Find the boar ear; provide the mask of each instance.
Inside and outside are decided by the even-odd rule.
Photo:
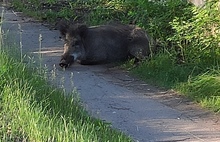
[[[88,29],[89,28],[85,25],[79,25],[78,28],[78,32],[81,38],[84,38],[86,36]]]
[[[56,24],[56,28],[60,31],[61,37],[64,38],[70,27],[70,22],[69,22],[66,20],[62,20],[60,21]]]
[[[67,33],[69,29],[69,25],[61,25],[59,28],[60,33],[62,37],[62,38],[66,36],[66,32]]]

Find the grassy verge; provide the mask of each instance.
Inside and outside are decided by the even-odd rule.
[[[0,50],[0,123],[0,139],[3,141],[57,141],[61,142],[65,141],[68,142],[76,141],[74,142],[105,141],[113,141],[117,142],[122,141],[132,141],[128,137],[117,131],[112,129],[110,125],[96,119],[90,117],[82,107],[81,107],[76,93],[69,94],[65,94],[65,92],[54,88],[48,85],[48,83],[41,75],[36,73],[36,69],[31,69],[14,59],[8,57],[6,53]]]
[[[147,62],[144,62],[139,66],[135,68],[131,71],[132,73],[149,82],[149,81],[153,84],[158,85],[162,87],[168,88],[172,88],[179,82],[183,82],[187,80],[189,75],[192,74],[193,74],[193,68],[191,68],[187,66],[180,65],[176,65],[174,61],[167,55],[165,54],[159,54],[155,56],[152,59]]]
[[[190,98],[198,102],[203,106],[211,109],[215,112],[220,112],[220,88],[220,74],[219,70],[213,70],[215,71],[210,71],[193,77],[188,79],[188,81],[180,84],[177,87],[176,85],[176,89],[185,94]]]
[[[61,5],[57,5],[58,1],[54,0],[46,1],[43,3],[38,0],[32,0],[27,3],[21,3],[18,0],[13,0],[12,5],[17,8],[27,13],[26,11],[30,11],[34,13],[47,13],[45,14],[40,14],[40,20],[55,21],[60,18],[73,19],[77,22],[83,22],[92,25],[105,23],[106,21],[117,20],[127,24],[132,23],[140,26],[147,30],[150,35],[159,42],[163,49],[160,54],[156,55],[142,64],[138,67],[132,70],[132,72],[141,78],[150,82],[167,88],[171,88],[184,94],[206,107],[212,108],[215,112],[219,112],[220,104],[219,96],[220,96],[219,90],[215,88],[220,88],[218,81],[219,73],[220,52],[219,47],[220,39],[219,28],[219,17],[220,13],[217,0],[208,0],[206,6],[202,8],[196,8],[186,2],[181,0],[151,1],[138,0],[134,1],[130,0],[116,0],[112,1],[108,0],[99,0],[95,1],[91,0],[83,1],[68,1]]]
[[[158,86],[163,87],[167,89],[173,89],[181,94],[185,95],[192,100],[213,111],[219,114],[220,110],[220,70],[215,67],[211,69],[209,68],[204,69],[204,68],[200,66],[190,65],[178,65],[170,59],[168,55],[160,54],[152,58],[150,61],[142,63],[140,66],[131,70],[131,73],[144,80]]]

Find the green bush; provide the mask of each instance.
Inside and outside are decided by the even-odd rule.
[[[111,21],[119,21],[126,24],[135,24],[146,29],[150,34],[150,35],[164,44],[167,45],[167,38],[173,34],[172,26],[168,23],[173,21],[174,17],[182,17],[189,18],[191,15],[187,12],[186,8],[190,6],[186,1],[178,0],[155,0],[151,1],[143,0],[91,0],[82,1],[80,0],[72,1],[70,0],[66,2],[55,2],[55,0],[49,1],[33,0],[26,2],[26,1],[22,3],[18,0],[13,0],[12,4],[15,8],[19,8],[20,10],[27,11],[38,13],[43,13],[37,16],[42,18],[39,19],[53,20],[57,20],[57,18],[74,19],[74,20],[92,25],[102,24]]]
[[[220,49],[219,45],[220,41],[220,33],[219,29],[220,23],[220,15],[219,4],[218,6],[219,1],[217,0],[209,0],[205,6],[201,8],[195,7],[192,8],[193,17],[189,19],[185,19],[185,20],[176,17],[171,24],[173,28],[175,31],[175,33],[169,40],[173,42],[175,48],[177,48],[186,64],[192,64],[200,66],[205,68],[214,66],[218,66],[220,59]]]
[[[90,24],[102,24],[107,22],[105,21],[119,21],[128,24],[135,24],[146,29],[151,35],[153,37],[156,39],[160,40],[162,43],[166,43],[166,39],[170,34],[172,35],[173,34],[171,25],[168,23],[172,21],[174,17],[183,17],[184,14],[186,15],[185,18],[191,16],[190,14],[186,14],[184,13],[186,12],[185,8],[190,6],[186,1],[178,0],[157,1],[157,0],[153,1],[139,0],[133,1],[135,0],[119,0],[109,1],[99,0],[99,4],[95,5],[91,4],[93,6],[94,6],[89,14],[88,13],[87,19]]]

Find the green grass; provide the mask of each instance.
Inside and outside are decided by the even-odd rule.
[[[92,25],[102,24],[113,20],[118,20],[125,24],[133,23],[147,30],[149,34],[163,46],[166,52],[163,52],[144,62],[136,68],[131,67],[129,61],[126,67],[131,68],[131,72],[150,83],[164,87],[168,89],[174,89],[189,97],[203,106],[211,109],[216,112],[219,112],[220,106],[220,94],[216,93],[218,89],[219,66],[220,56],[219,43],[220,35],[218,31],[219,23],[219,10],[217,10],[218,2],[214,0],[210,1],[205,8],[196,8],[189,4],[181,0],[151,1],[138,0],[134,1],[114,0],[115,1],[101,0],[94,1],[92,0],[86,1],[78,1],[70,2],[66,5],[65,5],[57,12],[49,8],[46,10],[46,14],[40,14],[41,19],[45,19],[48,21],[56,21],[57,18],[73,19],[77,22],[78,21]],[[35,11],[37,8],[42,10],[42,5],[36,0],[31,0],[33,7],[25,3],[21,3],[17,0],[13,0],[14,7],[25,12],[29,11],[33,12],[33,15],[43,12],[40,10]],[[179,52],[183,58],[183,64],[178,64],[177,61]],[[49,3],[49,1],[45,1],[45,3]]]
[[[185,94],[190,98],[196,101],[202,105],[203,106],[211,109],[216,112],[220,112],[220,74],[219,70],[214,70],[214,71],[201,74],[196,76],[192,78],[189,78],[187,82],[182,83],[177,86],[176,85],[176,89]]]
[[[49,85],[47,80],[45,80],[44,75],[38,74],[39,72],[34,68],[30,68],[16,59],[10,58],[6,52],[0,50],[0,141],[40,141],[75,142],[106,142],[110,141],[119,142],[128,142],[132,140],[120,132],[111,128],[111,125],[103,122],[103,121],[90,117],[81,105],[76,92],[68,94],[64,91]]]
[[[191,68],[187,66],[182,65],[178,65],[172,60],[168,54],[160,53],[150,59],[142,63],[142,64],[135,68],[133,68],[131,72],[136,75],[143,79],[156,85],[162,86],[166,88],[172,88],[179,82],[183,82],[187,81],[189,75],[193,74],[194,72],[193,68]]]
[[[202,106],[210,109],[217,113],[220,113],[220,71],[216,66],[212,69],[205,69],[201,66],[190,65],[192,66],[180,65],[176,64],[167,54],[158,54],[150,60],[144,62],[139,66],[131,70],[131,73],[144,80],[152,84],[157,85],[161,87],[165,87],[167,89],[173,89],[180,93],[185,95],[192,100],[198,103]]]

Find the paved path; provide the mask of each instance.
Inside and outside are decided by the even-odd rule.
[[[20,13],[14,12],[10,10],[5,10],[3,27],[4,31],[11,38],[7,44],[20,44],[18,39],[22,39],[23,52],[33,55],[37,58],[39,51],[39,35],[42,34],[42,48],[40,52],[43,57],[43,64],[46,64],[48,71],[52,78],[54,77],[58,86],[66,88],[67,91],[72,91],[75,86],[79,93],[84,106],[92,115],[108,122],[112,122],[112,126],[124,132],[132,137],[136,142],[177,142],[181,141],[188,142],[220,142],[220,125],[218,119],[218,117],[205,110],[201,109],[191,102],[180,97],[171,91],[160,90],[143,82],[138,80],[131,76],[126,72],[110,66],[90,66],[74,65],[64,71],[57,65],[60,59],[60,55],[62,54],[62,42],[59,38],[59,32],[55,30],[51,30],[40,23],[28,18],[22,17]]]

